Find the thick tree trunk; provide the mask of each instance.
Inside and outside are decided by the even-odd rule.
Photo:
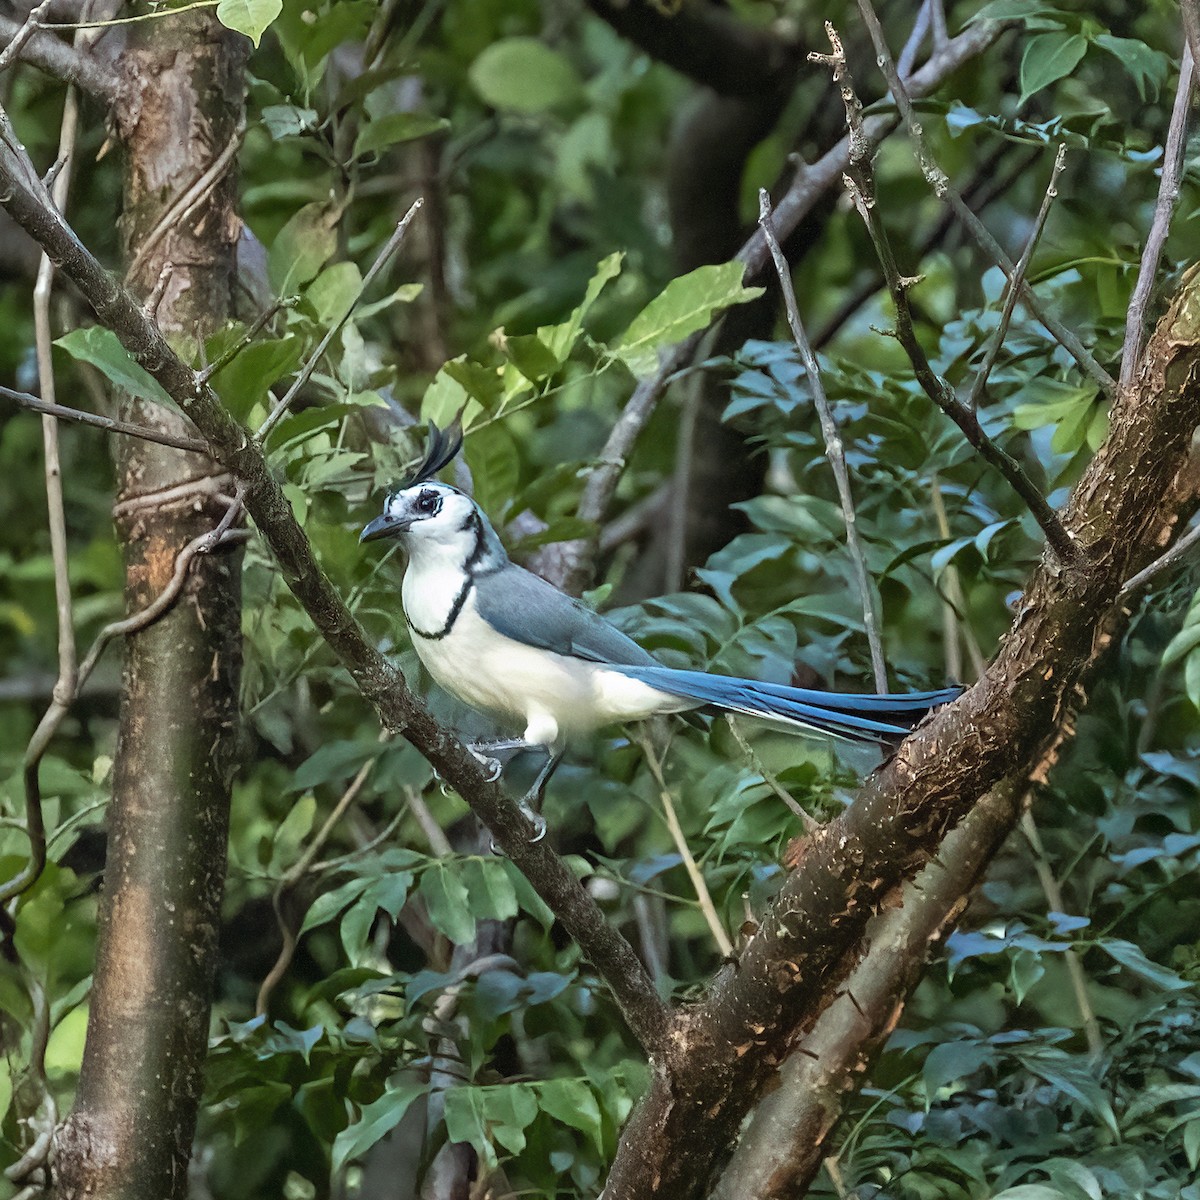
[[[187,1169],[202,1083],[224,873],[240,667],[240,555],[234,551],[195,556],[180,599],[164,616],[128,639],[96,967],[85,1052],[75,1109],[58,1133],[56,1178],[59,1195],[167,1200],[187,1194]],[[137,26],[123,61],[122,102],[115,116],[127,153],[124,230],[130,285],[143,296],[159,290],[158,320],[184,352],[231,313],[238,228],[235,180],[228,167],[203,176],[237,136],[243,115],[242,42],[204,11]],[[131,439],[120,439],[116,523],[125,554],[127,610],[141,611],[170,581],[180,549],[218,523],[228,479],[210,459]],[[122,417],[173,432],[191,433],[189,422],[163,407],[127,399]],[[177,198],[191,187],[200,198],[181,212]]]

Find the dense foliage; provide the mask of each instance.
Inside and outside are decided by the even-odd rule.
[[[421,422],[466,411],[462,475],[517,557],[552,571],[555,545],[589,532],[574,515],[586,476],[634,385],[665,349],[727,307],[753,303],[738,266],[709,266],[675,281],[662,149],[690,87],[587,11],[462,0],[424,8],[378,44],[375,3],[287,0],[249,60],[249,119],[240,159],[245,223],[266,254],[246,253],[247,321],[212,338],[201,354],[215,362],[273,296],[290,298],[262,334],[213,379],[232,413],[257,427],[270,399],[360,295],[364,273],[413,199],[426,198],[395,263],[364,296],[267,446],[297,515],[353,610],[418,681],[398,609],[399,564],[359,548],[357,533],[418,449]],[[286,588],[266,548],[251,540],[245,564],[244,764],[236,785],[219,987],[196,1163],[196,1194],[226,1199],[383,1194],[387,1147],[463,1142],[528,1195],[595,1194],[648,1068],[586,961],[411,745],[387,737]],[[1031,795],[1031,808],[933,963],[846,1115],[817,1195],[912,1198],[1200,1197],[1200,898],[1200,609],[1187,565],[1136,598],[1071,739]],[[934,154],[1017,258],[1062,142],[1070,153],[1030,276],[1040,298],[1112,369],[1154,197],[1181,46],[1174,9],[1001,0],[988,9],[1017,25],[921,107]],[[1014,493],[931,404],[889,330],[893,318],[860,217],[841,204],[827,206],[797,269],[797,290],[842,434],[895,691],[972,679],[1007,628],[1043,536]],[[744,530],[666,596],[645,596],[638,575],[688,419],[693,372],[667,393],[621,479],[619,512],[652,514],[611,539],[592,601],[666,662],[782,682],[871,690],[861,605],[809,383],[781,323],[779,336],[700,353],[701,372],[728,385],[724,419],[769,461],[766,490],[743,504]],[[818,821],[850,802],[869,757],[720,720],[609,735],[571,755],[546,798],[550,836],[647,961],[664,996],[694,995],[721,961],[716,922],[735,945],[780,882],[788,842],[804,831],[780,790]],[[52,863],[16,907],[14,950],[52,1005],[49,1080],[67,1110],[84,1041],[119,674],[112,649],[41,766]],[[23,863],[21,760],[56,670],[54,596],[36,418],[8,409],[0,419],[0,879]],[[903,134],[893,135],[877,159],[879,205],[912,288],[919,334],[937,371],[965,396],[1001,317],[1003,274],[947,222]],[[1059,503],[1106,431],[1104,399],[1039,321],[1018,305],[980,412],[985,426]],[[62,431],[76,628],[81,647],[124,610],[104,434],[73,426]],[[64,290],[58,301],[60,392],[98,395],[107,382],[154,396],[154,387]],[[22,1148],[31,996],[17,971],[0,972],[2,1161]],[[70,218],[114,266],[119,175],[86,111]],[[38,164],[54,160],[62,88],[25,67],[5,76],[6,104]],[[791,108],[751,157],[740,187],[747,232],[805,123]],[[1,292],[3,375],[31,383],[30,279],[10,276]],[[736,4],[746,23],[776,23],[821,50],[825,17],[849,36],[858,12],[839,2],[823,8]],[[1198,193],[1187,177],[1162,283],[1188,262]],[[796,106],[838,103],[822,66],[800,71]],[[299,932],[294,955],[255,1005],[282,944],[280,924]],[[677,821],[714,910],[707,916],[670,826]],[[474,733],[477,720],[434,694],[435,713]],[[857,69],[865,95],[881,93],[867,56]],[[980,14],[965,3],[949,11],[951,32]],[[254,21],[249,0],[227,19]]]

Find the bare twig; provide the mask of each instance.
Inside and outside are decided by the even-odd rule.
[[[857,527],[855,508],[839,429],[823,387],[818,363],[804,328],[798,309],[789,266],[777,239],[772,221],[770,199],[766,189],[759,191],[759,223],[773,258],[783,296],[788,324],[805,369],[824,438],[827,458],[836,484],[846,532],[846,541],[858,587],[873,671],[875,690],[880,693],[887,693],[887,672],[882,643],[876,593],[866,565],[866,558]]]
[[[198,372],[198,379],[203,383],[208,383],[214,375],[227,366],[244,350],[248,347],[271,320],[281,311],[292,308],[299,302],[299,296],[294,295],[279,298],[262,311],[237,342],[228,348],[211,363]]]
[[[8,43],[0,53],[0,72],[5,70],[17,59],[27,42],[41,27],[41,17],[54,0],[41,0],[41,2],[31,9],[23,23],[14,31]]]
[[[771,790],[800,821],[806,832],[812,833],[820,825],[794,798],[765,766],[742,730],[739,718],[731,713],[726,713],[726,720],[734,737],[753,770],[762,777],[763,781]]]
[[[264,444],[271,431],[287,412],[296,395],[308,381],[325,351],[351,316],[370,285],[386,264],[401,243],[412,221],[423,204],[423,200],[418,197],[398,224],[363,279],[361,286],[343,314],[327,331],[287,392],[255,433],[255,441],[260,445]]]
[[[1173,109],[1165,141],[1159,188],[1152,223],[1143,249],[1137,279],[1128,306],[1119,380],[1122,387],[1130,387],[1138,369],[1147,335],[1146,317],[1159,262],[1179,197],[1188,124],[1194,89],[1194,60],[1190,41],[1184,47]]]
[[[870,0],[857,0],[859,10],[870,35],[876,54],[876,59],[913,141],[922,171],[937,197],[947,203],[967,231],[993,261],[997,263],[1012,281],[1014,274],[1014,265],[992,234],[967,205],[933,157],[912,104],[910,91],[897,72],[879,21]],[[1018,288],[1021,300],[1109,398],[1115,394],[1118,384],[1099,364],[1077,336],[1045,309],[1025,281]]]
[[[1031,261],[1039,241],[1054,200],[1057,196],[1057,182],[1065,161],[1066,147],[1065,142],[1058,147],[1049,182],[1032,230],[1007,286],[1007,292],[998,325],[982,364],[973,383],[967,402],[968,410],[975,412],[986,387],[989,376],[1003,347],[1014,310]]]
[[[1119,600],[1127,603],[1137,592],[1158,575],[1180,562],[1200,541],[1200,525],[1196,525],[1167,551],[1125,582],[1120,591]]]
[[[24,408],[60,419],[91,426],[112,433],[121,434],[179,449],[202,453],[207,453],[208,445],[203,439],[178,437],[151,428],[88,412],[55,403],[50,403],[30,394],[17,391],[0,385],[0,399],[11,400]]]
[[[947,678],[964,682],[963,666],[959,641],[960,631],[972,664],[973,680],[983,677],[986,665],[981,649],[967,618],[965,598],[958,569],[951,561],[943,570],[944,595],[942,604],[945,634]],[[931,482],[931,501],[940,538],[950,538],[950,528],[939,480],[935,474]]]
[[[720,920],[703,876],[696,863],[678,820],[671,794],[665,780],[661,764],[647,735],[642,733],[638,740],[658,787],[664,815],[670,833],[696,894],[700,909],[723,958],[732,957],[733,945]]]
[[[118,78],[82,48],[72,46],[44,28],[30,30],[27,39],[14,56],[44,72],[67,83],[76,85],[83,91],[110,107],[116,103],[118,91]],[[0,40],[11,46],[24,24],[6,16],[0,16]]]
[[[901,275],[876,205],[871,159],[872,148],[864,135],[861,104],[855,92],[840,40],[831,24],[825,23],[833,51],[828,55],[809,55],[831,66],[846,107],[851,147],[847,168],[847,182],[856,206],[867,227],[881,265],[896,312],[896,336],[911,361],[916,378],[933,402],[957,425],[980,456],[1002,474],[1025,503],[1061,561],[1070,563],[1079,553],[1054,512],[1018,462],[992,440],[979,423],[976,414],[959,400],[951,386],[933,370],[915,332],[907,291],[918,280]]]
[[[668,384],[687,365],[706,333],[702,329],[662,353],[657,370],[639,381],[587,479],[577,511],[580,519],[599,524],[606,516],[627,458]],[[774,207],[773,216],[777,235],[786,238],[841,178],[848,159],[850,144],[847,136],[812,165],[801,165],[791,186]],[[911,95],[926,96],[953,72],[991,46],[1007,26],[1000,22],[976,22],[950,41],[907,80]],[[734,258],[746,265],[746,282],[756,280],[769,264],[770,256],[762,230],[756,230]],[[586,585],[591,573],[586,542],[571,546],[572,566],[564,578],[565,590],[577,591]],[[897,123],[895,116],[882,113],[863,122],[863,138],[876,147]]]
[[[284,898],[306,874],[338,822],[360,793],[378,758],[373,757],[362,765],[339,799],[319,830],[296,861],[281,877],[272,895],[272,904],[282,941],[281,949],[275,963],[262,981],[256,1000],[255,1015],[260,1016],[266,1013],[271,993],[285,975],[294,955],[298,936],[298,925],[287,917],[283,905]],[[379,741],[387,740],[388,734],[382,733]]]

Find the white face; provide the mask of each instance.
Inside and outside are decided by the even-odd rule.
[[[400,537],[411,553],[421,547],[473,547],[477,537],[477,519],[475,505],[468,497],[451,486],[437,482],[425,482],[391,493],[386,500],[383,513],[364,529],[360,541],[366,541],[389,537]]]

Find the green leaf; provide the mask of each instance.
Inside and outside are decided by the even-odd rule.
[[[568,60],[534,37],[510,37],[491,43],[473,62],[468,73],[470,81],[485,103],[494,108],[519,113],[534,114],[568,105],[582,96],[582,84],[574,68]]]
[[[321,268],[335,252],[337,243],[336,228],[339,213],[326,203],[312,203],[304,206],[282,227],[271,247],[268,256],[268,269],[271,285],[277,295],[286,295],[296,291],[315,277]]]
[[[355,142],[354,157],[358,158],[394,145],[418,139],[448,128],[451,124],[447,119],[424,113],[398,112],[376,118],[364,126]]]
[[[934,1047],[927,1056],[923,1068],[923,1079],[926,1091],[926,1104],[930,1103],[940,1089],[952,1083],[972,1076],[984,1065],[995,1057],[991,1047],[978,1042],[955,1041],[943,1043]]]
[[[226,27],[249,37],[257,48],[262,35],[282,10],[282,0],[220,0],[216,8],[217,19]]]
[[[448,1137],[451,1142],[465,1142],[474,1146],[482,1158],[494,1166],[496,1159],[493,1143],[498,1142],[513,1154],[520,1153],[525,1147],[524,1131],[537,1116],[538,1103],[531,1085],[522,1083],[511,1083],[501,1086],[465,1086],[453,1088],[446,1093],[445,1116]]]
[[[657,364],[658,352],[708,325],[718,310],[754,299],[763,294],[763,288],[745,288],[742,283],[745,269],[742,263],[730,262],[704,266],[673,280],[631,323],[615,349],[616,356],[624,361],[634,375],[641,376],[649,373]]]
[[[474,936],[476,924],[474,916],[470,909],[467,889],[455,870],[438,860],[422,873],[419,890],[426,903],[430,919],[434,926],[456,944],[468,943]]]
[[[398,1125],[413,1102],[428,1091],[429,1081],[410,1079],[390,1088],[377,1100],[361,1108],[357,1120],[338,1133],[334,1141],[332,1156],[332,1172],[335,1178],[345,1165],[362,1154]]]
[[[1029,39],[1023,55],[1020,70],[1021,104],[1038,91],[1072,72],[1087,51],[1087,39],[1079,33],[1047,32],[1037,34]]]
[[[166,392],[132,357],[111,330],[96,325],[73,330],[53,343],[77,360],[95,367],[116,387],[139,399],[175,406]]]
[[[503,347],[506,354],[519,371],[529,382],[537,384],[553,375],[559,368],[564,360],[552,350],[536,335],[520,335],[505,338]]]
[[[1169,56],[1136,39],[1118,37],[1106,33],[1095,36],[1093,43],[1114,56],[1133,80],[1142,101],[1155,101],[1166,78],[1172,62]]]
[[[615,252],[602,259],[587,285],[583,299],[573,311],[567,321],[555,326],[542,327],[538,331],[537,337],[549,350],[559,364],[565,362],[581,333],[584,320],[607,284],[621,273],[624,255],[620,252]],[[522,369],[518,361],[518,370]]]
[[[993,1194],[992,1200],[1072,1200],[1065,1193],[1056,1188],[1042,1184],[1028,1184],[1006,1189],[1002,1192]]]
[[[357,877],[334,889],[320,895],[309,908],[299,932],[302,935],[308,931],[330,921],[366,890],[372,881],[368,878]]]
[[[558,1079],[544,1082],[538,1086],[538,1099],[541,1109],[552,1117],[584,1133],[591,1138],[598,1153],[604,1154],[603,1127],[599,1106],[590,1085],[583,1080],[573,1079]]]
[[[273,140],[278,141],[287,137],[298,136],[316,128],[318,121],[318,113],[313,109],[287,104],[264,106],[261,112],[263,123]]]
[[[464,881],[469,897],[470,910],[477,919],[507,920],[518,915],[518,905],[515,889],[500,859],[494,857],[469,859],[464,862]]]
[[[238,353],[231,361],[213,376],[212,382],[228,411],[239,420],[244,421],[258,404],[266,404],[270,387],[298,367],[303,351],[303,340],[294,334],[278,339],[271,339],[251,344]]]
[[[306,289],[304,295],[305,307],[311,311],[320,325],[328,325],[340,319],[351,306],[362,290],[362,277],[356,262],[338,262],[327,267],[316,276]]]
[[[1098,940],[1095,944],[1121,965],[1144,979],[1165,990],[1182,990],[1190,988],[1190,984],[1175,972],[1148,959],[1139,947],[1132,943],[1119,939],[1105,938]]]

